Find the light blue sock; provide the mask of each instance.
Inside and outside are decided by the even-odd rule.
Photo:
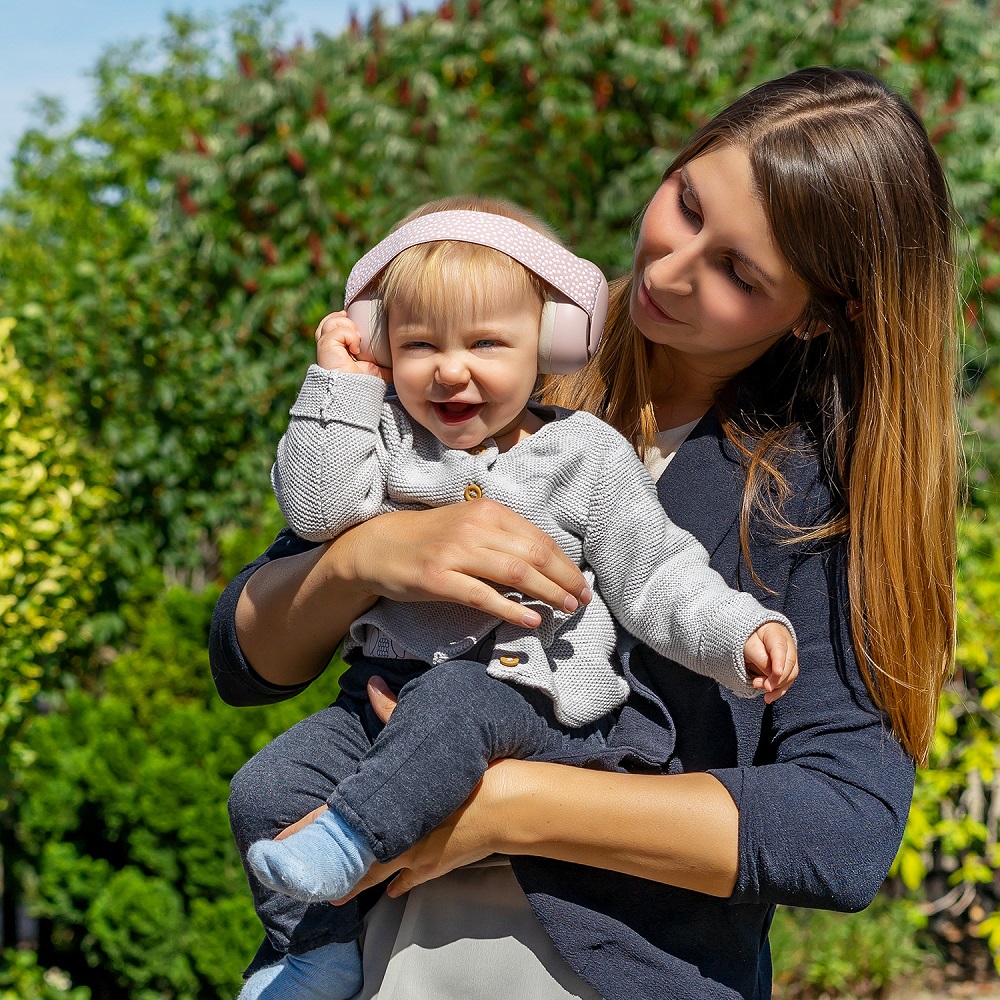
[[[247,856],[251,868],[263,884],[287,896],[308,903],[339,899],[345,896],[363,876],[375,859],[366,841],[333,810],[327,810],[317,819],[296,833],[280,841],[262,840],[252,845]]]
[[[358,942],[352,941],[344,943],[336,942],[325,945],[300,955],[287,955],[279,962],[261,969],[247,980],[238,996],[238,1000],[347,1000],[360,990],[362,983],[362,966]]]

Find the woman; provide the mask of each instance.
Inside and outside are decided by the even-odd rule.
[[[942,170],[912,109],[868,74],[812,68],[756,88],[702,128],[672,164],[644,214],[631,276],[616,285],[599,358],[579,376],[549,386],[552,402],[592,409],[627,434],[656,469],[677,449],[658,486],[669,516],[704,543],[725,580],[786,614],[796,626],[802,671],[788,695],[773,706],[742,702],[639,647],[619,651],[633,694],[614,735],[631,752],[637,774],[601,773],[548,763],[505,761],[493,766],[466,806],[409,852],[368,875],[371,885],[398,870],[390,895],[495,853],[511,855],[518,880],[558,953],[541,957],[552,985],[544,996],[669,997],[768,997],[771,988],[766,931],[776,903],[850,909],[866,906],[884,877],[903,833],[916,762],[925,759],[954,635],[953,590],[957,440],[953,397],[955,285],[950,208]],[[481,581],[501,583],[562,608],[584,597],[584,582],[548,539],[499,506],[481,501],[455,508],[387,514],[318,549],[285,534],[225,592],[213,631],[213,664],[222,697],[239,705],[290,697],[322,671],[346,626],[377,598],[468,602],[517,623],[524,612]],[[459,930],[462,996],[496,957],[474,930]],[[446,977],[430,957],[416,961],[399,996],[449,996]],[[306,782],[300,790],[270,789],[265,794],[286,798],[289,823],[326,799]],[[298,935],[319,934],[323,911],[310,915],[278,945],[294,954]],[[525,965],[547,947],[536,935],[504,967]],[[525,989],[506,976],[475,996],[504,997]]]

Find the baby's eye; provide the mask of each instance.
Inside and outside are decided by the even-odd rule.
[[[432,349],[432,345],[427,342],[413,341],[409,341],[400,345],[404,350],[415,351]]]
[[[477,341],[473,345],[474,349],[487,349],[501,346],[499,341],[491,339],[482,339]]]

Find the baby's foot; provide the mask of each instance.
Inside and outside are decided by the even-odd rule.
[[[250,867],[263,884],[283,894],[307,903],[339,899],[347,895],[362,877],[375,859],[365,840],[356,832],[333,810],[328,810],[307,826],[281,841],[261,840],[252,845],[247,856]]]
[[[356,940],[344,943],[333,942],[300,955],[287,955],[279,962],[261,969],[246,981],[237,1000],[347,1000],[360,990],[362,983],[362,964],[358,945]]]

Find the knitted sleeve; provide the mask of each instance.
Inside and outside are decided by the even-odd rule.
[[[619,622],[633,635],[662,655],[702,675],[710,677],[744,698],[760,693],[752,687],[744,666],[743,646],[752,633],[764,623],[776,621],[793,631],[787,617],[764,607],[748,594],[731,588],[709,564],[709,554],[693,535],[674,524],[663,511],[651,478],[625,440],[616,438],[601,444],[605,464],[592,495],[585,538],[585,554],[596,575],[601,594]]]
[[[280,442],[271,474],[272,487],[288,526],[300,537],[314,541],[327,541],[383,511],[386,484],[387,448],[384,432],[392,426],[391,418],[383,419],[386,384],[376,376],[340,373],[311,365],[293,407],[288,429]]]

